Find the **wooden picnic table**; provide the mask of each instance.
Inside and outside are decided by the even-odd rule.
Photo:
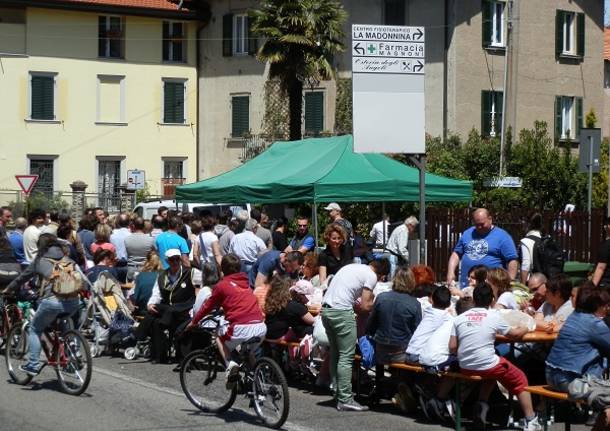
[[[533,331],[527,333],[519,339],[515,340],[502,335],[496,335],[496,342],[509,343],[521,342],[538,343],[551,343],[555,341],[558,335],[558,332],[549,333],[542,331]]]

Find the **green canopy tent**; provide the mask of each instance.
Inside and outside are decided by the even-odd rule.
[[[310,139],[288,142],[277,142],[257,157],[241,166],[223,174],[198,182],[176,187],[176,198],[178,202],[279,203],[364,202],[419,201],[419,169],[410,167],[381,154],[365,153],[354,153],[352,135],[335,137]],[[425,202],[469,202],[472,197],[472,185],[469,181],[457,180],[426,173],[425,178]]]

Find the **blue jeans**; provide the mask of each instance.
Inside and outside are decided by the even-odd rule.
[[[61,314],[72,315],[79,309],[79,301],[78,297],[72,299],[60,300],[55,297],[51,297],[42,300],[40,303],[32,321],[29,327],[29,339],[28,341],[30,354],[28,364],[29,367],[38,368],[41,349],[40,337],[46,328]]]
[[[581,378],[582,376],[576,373],[566,371],[551,367],[547,365],[545,371],[545,376],[548,384],[557,390],[564,392],[568,392],[568,386],[573,380],[577,378]]]

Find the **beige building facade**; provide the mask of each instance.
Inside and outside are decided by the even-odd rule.
[[[350,46],[351,24],[383,24],[424,26],[426,30],[426,130],[432,137],[455,133],[465,138],[473,128],[488,136],[500,136],[503,115],[513,132],[533,126],[535,120],[545,121],[551,134],[559,141],[566,141],[576,145],[579,129],[587,112],[594,109],[600,124],[604,115],[603,16],[603,1],[567,0],[530,1],[523,0],[474,1],[452,0],[342,0],[349,17],[345,26],[346,46]],[[265,87],[268,70],[252,56],[255,47],[248,47],[247,12],[256,2],[244,0],[208,0],[212,17],[203,31],[202,60],[199,78],[201,95],[200,104],[200,141],[199,178],[208,178],[240,165],[245,147],[251,144],[243,136],[256,136],[266,132],[265,113],[269,108]],[[321,82],[304,89],[304,133],[310,128],[316,133],[345,131],[336,122],[336,110],[340,96],[340,81],[351,78],[351,53],[349,49],[335,58],[338,81]],[[503,73],[508,62],[508,74]]]
[[[71,192],[70,184],[78,179],[88,185],[87,191],[101,195],[99,203],[111,207],[116,205],[118,189],[128,182],[128,171],[137,169],[145,172],[147,189],[151,195],[170,194],[175,183],[196,181],[197,125],[197,21],[194,13],[179,11],[169,2],[123,2],[121,6],[105,5],[103,1],[84,6],[77,1],[49,2],[50,7],[28,5],[29,1],[15,2],[0,1],[0,141],[0,188],[7,190],[18,189],[14,175],[25,174],[40,175],[35,190],[46,193]]]

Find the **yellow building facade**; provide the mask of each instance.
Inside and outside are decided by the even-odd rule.
[[[196,181],[197,139],[197,60],[196,45],[197,23],[191,14],[176,10],[146,12],[141,9],[116,7],[106,9],[93,6],[76,8],[9,7],[0,2],[0,190],[18,190],[15,174],[38,174],[39,180],[35,190],[46,192],[69,192],[71,183],[80,179],[88,185],[87,192],[113,195],[128,181],[128,170],[144,170],[147,187],[151,195],[163,195],[172,184]],[[10,193],[0,193],[0,198],[10,199]]]

